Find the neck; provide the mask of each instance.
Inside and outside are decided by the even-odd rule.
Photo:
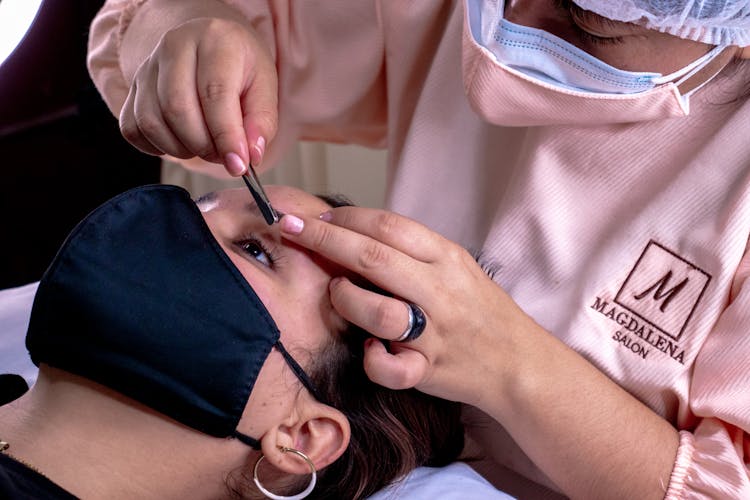
[[[36,468],[51,480],[79,498],[214,498],[228,495],[225,480],[229,472],[246,467],[249,448],[235,440],[215,438],[183,426],[135,402],[97,384],[55,369],[43,366],[36,383],[28,393],[15,402],[0,408],[0,438],[10,443],[8,454]]]

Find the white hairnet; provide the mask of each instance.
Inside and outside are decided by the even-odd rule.
[[[736,45],[744,47],[750,45],[750,0],[573,0],[577,5],[584,9],[614,20],[633,23],[683,38],[715,45]]]

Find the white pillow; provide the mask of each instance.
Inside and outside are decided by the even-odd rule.
[[[0,373],[12,373],[20,375],[24,378],[30,387],[35,382],[38,370],[36,366],[32,363],[25,345],[25,339],[34,297],[39,283],[35,282],[23,286],[0,290]]]

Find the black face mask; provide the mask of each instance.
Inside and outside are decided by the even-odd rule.
[[[257,449],[260,442],[235,430],[261,368],[273,347],[280,351],[301,382],[317,397],[308,376],[281,345],[279,330],[264,305],[212,235],[201,214],[187,192],[175,186],[154,185],[133,189],[108,201],[85,218],[68,237],[42,279],[33,304],[26,343],[34,364],[44,363],[107,386],[187,426],[216,437],[234,436]]]

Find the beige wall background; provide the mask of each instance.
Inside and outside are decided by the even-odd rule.
[[[370,149],[358,146],[305,142],[299,142],[282,160],[274,169],[261,175],[261,181],[265,184],[281,184],[294,186],[315,194],[341,193],[347,196],[359,206],[379,208],[384,205],[386,178],[386,151]],[[210,191],[231,187],[243,187],[244,183],[239,179],[219,179],[187,169],[173,162],[164,159],[162,169],[162,182],[182,186],[195,197]]]

